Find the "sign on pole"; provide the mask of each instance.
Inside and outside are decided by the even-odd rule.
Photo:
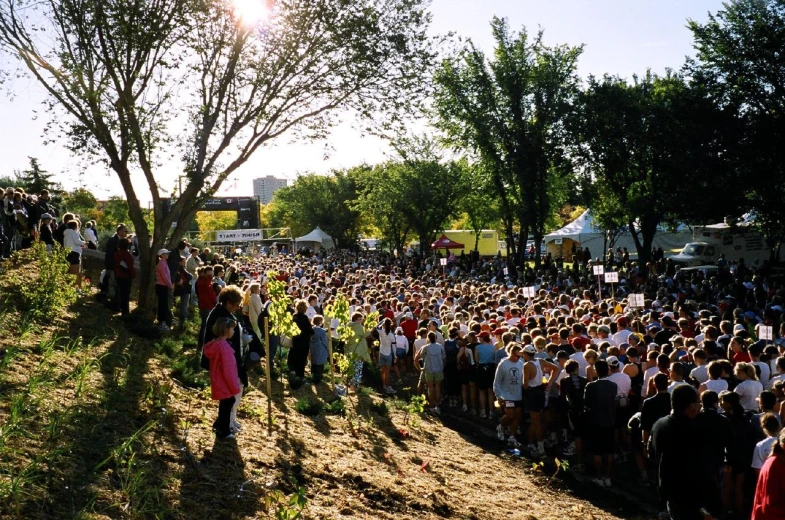
[[[440,265],[442,266],[446,266],[448,262],[448,259],[446,258],[441,258],[440,261]]]
[[[608,272],[604,273],[604,279],[605,283],[618,283],[618,272]]]
[[[773,341],[773,326],[765,326],[763,325],[758,327],[758,335],[759,339],[767,341]]]
[[[236,242],[259,241],[263,238],[261,229],[246,229],[242,230],[220,230],[216,232],[218,242]]]
[[[644,308],[644,294],[630,294],[628,297],[628,307],[635,308]]]
[[[604,266],[602,265],[596,265],[592,266],[593,273],[595,276],[599,276],[604,274]]]
[[[523,296],[527,298],[532,298],[536,297],[536,291],[535,287],[524,287],[523,290]]]

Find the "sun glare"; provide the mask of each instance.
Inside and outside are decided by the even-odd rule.
[[[234,7],[236,19],[244,25],[249,26],[255,26],[266,20],[270,14],[270,9],[268,0],[232,0]]]

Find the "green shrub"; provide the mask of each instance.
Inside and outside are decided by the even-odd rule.
[[[341,416],[345,414],[345,404],[343,400],[339,398],[326,405],[325,410],[327,414],[334,415],[341,415]]]
[[[308,398],[304,397],[298,400],[296,404],[295,408],[297,412],[307,416],[315,416],[319,414],[323,409],[323,403],[319,401],[313,401]]]
[[[200,353],[198,352],[182,356],[172,363],[171,376],[179,381],[187,387],[198,389],[208,388],[210,384],[209,373],[201,368],[200,363]]]
[[[22,311],[29,314],[33,320],[40,321],[75,303],[77,295],[73,277],[68,274],[69,265],[64,250],[56,243],[54,249],[51,253],[47,252],[44,242],[38,242],[29,250],[30,258],[37,266],[37,278],[30,282],[20,283],[18,288],[21,298]]]

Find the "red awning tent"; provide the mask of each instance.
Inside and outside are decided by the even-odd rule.
[[[465,246],[450,239],[450,238],[443,234],[438,240],[431,244],[431,249],[443,249],[447,250],[452,249],[465,249]]]

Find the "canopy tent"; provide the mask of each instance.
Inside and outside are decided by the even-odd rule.
[[[588,209],[571,223],[556,231],[545,236],[542,241],[546,244],[546,251],[551,253],[554,257],[563,256],[565,260],[572,261],[572,246],[584,250],[588,248],[592,258],[602,257],[604,247],[611,247],[605,241],[605,230],[601,229],[592,216]],[[653,248],[661,247],[665,251],[680,249],[688,242],[693,241],[693,233],[687,225],[679,224],[675,230],[670,230],[663,226],[659,226],[653,241]],[[626,248],[633,255],[638,254],[630,231],[625,229],[613,244],[614,250],[619,247]]]
[[[465,245],[452,240],[444,234],[437,240],[431,244],[431,249],[444,249],[448,250],[451,249],[464,249]]]
[[[304,236],[295,239],[296,248],[309,247],[312,251],[316,252],[321,248],[334,248],[335,244],[332,238],[318,227],[316,227],[313,231]]]

